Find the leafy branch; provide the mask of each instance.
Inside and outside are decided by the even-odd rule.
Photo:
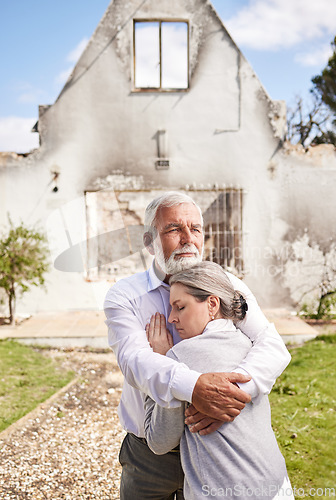
[[[9,230],[0,240],[0,288],[3,288],[7,297],[10,323],[14,325],[15,321],[16,300],[18,296],[29,291],[32,286],[43,286],[45,281],[44,276],[49,269],[49,252],[45,235],[33,228],[28,228],[22,222],[19,226],[15,227],[9,217]]]

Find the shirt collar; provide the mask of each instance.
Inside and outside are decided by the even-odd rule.
[[[168,290],[170,290],[170,286],[159,279],[155,272],[154,263],[154,258],[148,272],[148,277],[149,275],[148,284],[148,292],[152,291],[160,287],[161,286]]]
[[[217,319],[215,320],[209,321],[209,322],[206,326],[203,333],[209,332],[224,331],[233,331],[237,330],[233,323],[232,320],[226,319]]]

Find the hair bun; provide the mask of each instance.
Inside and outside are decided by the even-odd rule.
[[[244,312],[244,316],[245,315],[248,309],[248,305],[245,298],[241,293],[240,296],[240,301],[242,309],[242,311]]]
[[[245,316],[248,309],[248,305],[245,298],[239,291],[235,290],[234,294],[233,307],[234,314],[236,319],[240,320],[244,319]]]

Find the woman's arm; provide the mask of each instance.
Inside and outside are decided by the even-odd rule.
[[[174,408],[164,408],[160,406],[152,399],[147,395],[144,403],[145,415],[144,427],[146,440],[149,447],[155,454],[161,455],[169,452],[178,445],[184,430],[184,414],[186,403],[182,403],[180,407]],[[171,349],[173,345],[172,337],[166,327],[166,321],[164,315],[157,313],[151,317],[150,323],[146,327],[146,332],[148,340],[154,352],[161,354],[161,355],[178,361],[178,359]]]
[[[156,403],[147,395],[144,406],[145,410],[145,420],[144,424],[146,441],[150,449],[156,454],[161,455],[167,453],[177,446],[179,443],[184,430],[184,418],[185,404],[183,404],[177,408],[163,408]]]

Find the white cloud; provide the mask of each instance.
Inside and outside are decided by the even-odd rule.
[[[45,97],[46,93],[42,89],[34,87],[32,84],[26,81],[23,81],[14,86],[14,90],[18,93],[17,102],[25,104],[38,104],[41,100],[41,99]]]
[[[184,23],[164,23],[162,27],[162,86],[169,88],[188,88],[188,57],[187,34],[187,25]]]
[[[43,96],[45,95],[45,92],[44,92],[39,89],[35,89],[31,88],[32,89],[22,93],[18,96],[18,102],[26,104],[38,104]]]
[[[27,103],[29,104],[38,102],[37,101],[37,94],[33,92],[28,92],[21,94],[18,98],[18,102],[23,103]]]
[[[55,80],[56,83],[63,86],[65,84],[69,77],[73,69],[73,67],[72,66],[60,72],[57,76]]]
[[[78,44],[74,49],[70,51],[70,52],[67,56],[66,60],[71,63],[77,63],[78,60],[86,47],[88,43],[89,39],[85,37]]]
[[[136,57],[136,70],[135,81],[137,87],[159,87],[160,75],[159,64],[160,60],[159,49],[159,31],[158,22],[153,23],[140,23],[136,25],[135,35]]]
[[[188,84],[187,24],[180,22],[168,22],[162,24],[161,35],[161,53],[162,75],[162,86],[166,88],[187,88]],[[159,22],[147,23],[137,23],[135,32],[136,62],[136,67],[135,82],[137,87],[152,87],[156,88],[160,86],[160,47],[159,26]]]
[[[24,118],[12,116],[8,117],[0,117],[0,151],[10,151],[20,153],[25,153],[39,146],[39,135],[36,133],[32,133],[31,130],[37,120],[36,118]]]
[[[313,50],[302,52],[297,53],[295,56],[295,62],[297,62],[303,66],[319,68],[326,65],[333,52],[330,44],[326,45],[323,45]]]
[[[292,47],[300,43],[310,40],[318,39],[330,35],[330,43],[336,32],[336,2],[328,0],[250,0],[249,5],[241,9],[236,16],[224,22],[238,45],[260,50],[274,50]]]
[[[78,61],[80,57],[88,43],[89,39],[85,37],[80,41],[74,49],[70,51],[66,57],[66,63],[73,63],[62,71],[56,76],[55,81],[58,85],[64,85],[68,79],[72,71],[74,66]]]

